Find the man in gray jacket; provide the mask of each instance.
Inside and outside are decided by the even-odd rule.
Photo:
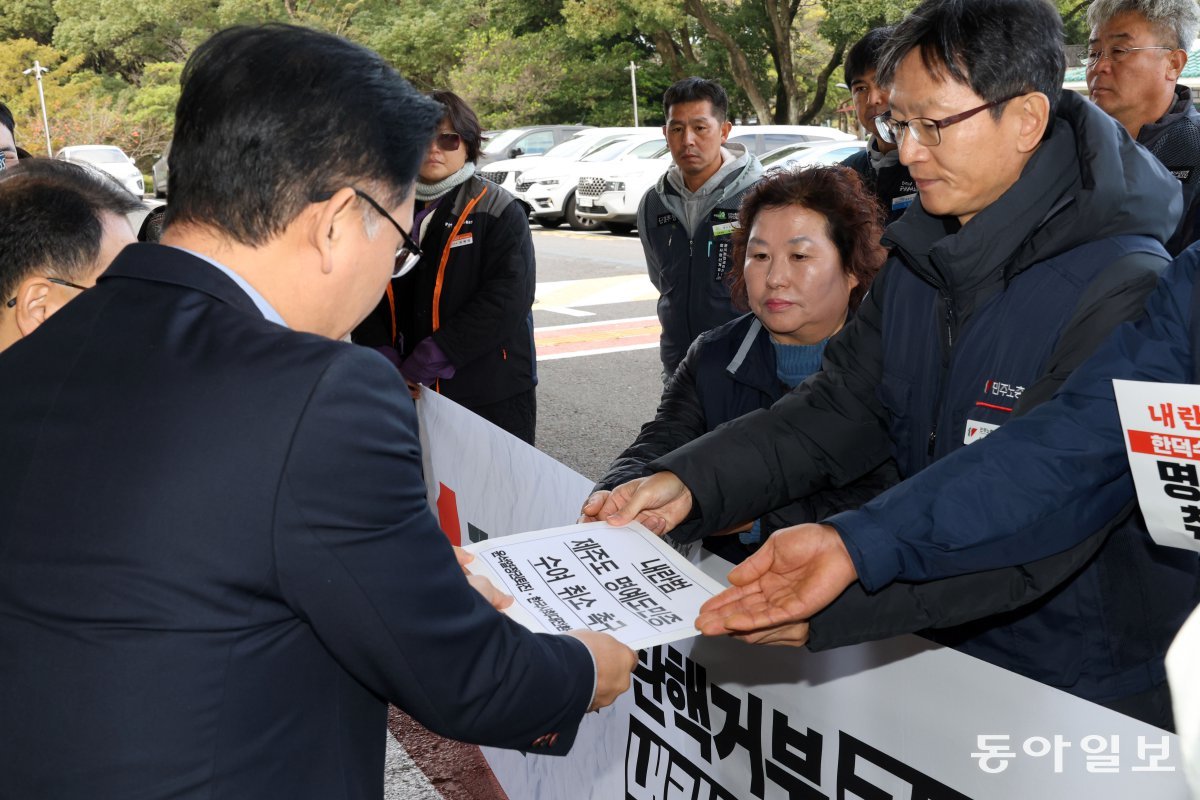
[[[1197,196],[1200,185],[1200,114],[1194,109],[1191,89],[1179,82],[1200,22],[1200,11],[1195,0],[1094,0],[1087,10],[1091,31],[1088,47],[1083,56],[1088,88],[1093,101],[1128,131],[1129,135],[1155,155],[1182,184],[1185,210],[1179,227],[1166,247],[1173,256],[1200,237]]]
[[[663,129],[674,163],[643,198],[638,209],[638,228],[652,282],[660,293],[657,309],[662,330],[659,347],[666,380],[672,375],[694,338],[736,317],[739,313],[732,305],[725,279],[730,266],[732,239],[742,194],[762,176],[762,165],[743,145],[725,142],[732,126],[727,117],[729,98],[718,83],[693,76],[674,83],[663,96],[667,122]]]

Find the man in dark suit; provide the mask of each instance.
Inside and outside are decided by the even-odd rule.
[[[0,505],[0,798],[365,798],[382,796],[386,703],[391,700],[438,734],[490,745],[552,753],[567,751],[583,712],[609,703],[627,687],[636,656],[613,639],[588,631],[561,637],[532,634],[503,617],[467,583],[427,507],[413,410],[396,369],[374,352],[339,342],[374,306],[395,266],[410,264],[411,186],[440,112],[371,52],[332,36],[298,28],[272,26],[225,30],[198,49],[185,69],[171,158],[172,200],[163,245],[131,244],[92,289],[0,356]]]

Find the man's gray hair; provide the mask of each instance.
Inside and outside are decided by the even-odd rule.
[[[1195,0],[1094,0],[1089,7],[1087,16],[1089,25],[1093,31],[1122,13],[1131,12],[1141,15],[1152,25],[1175,37],[1175,41],[1163,43],[1186,51],[1190,49],[1200,27],[1200,7]]]

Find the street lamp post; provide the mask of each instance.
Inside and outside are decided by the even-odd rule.
[[[634,127],[639,127],[638,114],[637,89],[636,82],[636,71],[638,68],[634,61],[630,60],[628,69],[631,74],[631,82],[633,109]]]
[[[35,77],[37,84],[45,134],[47,151],[47,157],[53,157],[50,132],[49,127],[43,88],[42,74],[48,71],[48,69],[40,65],[39,61],[35,60],[34,66],[23,71],[23,74],[28,75],[32,73]]]

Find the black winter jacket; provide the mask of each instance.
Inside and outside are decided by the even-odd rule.
[[[770,406],[789,391],[777,377],[775,354],[767,332],[753,314],[747,314],[705,333],[693,343],[665,389],[654,419],[644,424],[635,441],[616,459],[595,488],[610,490],[630,480],[651,474],[647,464],[735,418]],[[781,527],[820,520],[840,511],[856,508],[899,481],[894,463],[889,460],[876,470],[844,488],[817,492],[759,516],[764,537]]]
[[[906,477],[1048,398],[1118,323],[1137,317],[1167,256],[1160,244],[1176,226],[1181,202],[1174,178],[1098,109],[1070,93],[1063,93],[1054,127],[1013,187],[961,229],[956,220],[929,216],[917,202],[884,236],[894,251],[852,322],[826,347],[824,369],[773,407],[747,416],[651,464],[651,469],[674,471],[692,491],[699,516],[685,533],[700,535],[829,485],[843,485],[893,455]],[[953,644],[982,658],[1089,699],[1103,701],[1144,691],[1162,681],[1162,654],[1195,595],[1197,564],[1164,555],[1127,521],[1078,575],[1070,563],[1037,577],[994,572],[988,584],[966,581],[921,590],[947,593],[916,607],[892,587],[868,602],[887,622],[856,615],[833,634],[840,643],[962,622],[965,605],[974,616],[1026,606],[1007,618],[984,620],[966,636],[957,631]],[[1055,555],[1097,534],[1089,529],[1029,550],[991,550],[970,560],[945,543],[946,564],[907,565],[900,571],[872,561],[870,545],[846,541],[865,589],[878,592],[896,578],[923,581],[965,572],[1024,564]],[[971,527],[971,508],[962,507],[961,528]],[[1159,587],[1154,597],[1144,597],[1138,583]]]
[[[916,198],[917,189],[909,174],[907,167],[898,162],[877,169],[871,164],[870,146],[844,160],[840,163],[856,171],[866,188],[876,196],[885,215],[886,221],[890,223],[901,217]]]
[[[527,219],[511,195],[496,184],[474,175],[440,202],[428,222],[419,245],[424,255],[412,273],[392,281],[387,297],[354,334],[354,342],[372,346],[392,344],[403,357],[430,335],[457,369],[453,378],[436,380],[433,389],[469,408],[498,402],[534,388],[536,381],[532,314],[536,277],[535,256]]]
[[[1166,114],[1154,123],[1143,126],[1138,132],[1137,141],[1151,151],[1181,183],[1184,201],[1184,211],[1179,227],[1166,245],[1168,250],[1174,257],[1200,237],[1200,148],[1200,113],[1194,108],[1191,88],[1177,84],[1175,91],[1176,99]]]

